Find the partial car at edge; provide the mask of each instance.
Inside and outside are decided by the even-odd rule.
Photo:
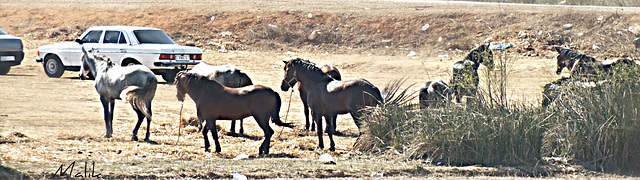
[[[17,37],[8,34],[7,32],[0,28],[0,75],[6,75],[10,70],[11,66],[15,66],[20,65],[24,57],[23,44],[21,39]]]

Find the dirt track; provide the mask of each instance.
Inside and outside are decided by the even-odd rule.
[[[221,136],[222,154],[204,153],[201,134],[193,133],[193,128],[183,129],[180,145],[176,145],[180,104],[175,97],[175,86],[168,84],[159,85],[153,104],[154,120],[151,126],[152,139],[161,145],[129,141],[136,115],[127,104],[117,101],[114,123],[114,139],[101,138],[105,131],[101,106],[92,81],[80,81],[74,72],[66,72],[62,78],[48,78],[44,73],[41,65],[34,61],[38,46],[75,38],[84,27],[96,25],[111,25],[107,17],[115,17],[117,24],[160,27],[171,34],[183,34],[176,38],[181,44],[190,41],[189,37],[200,37],[205,45],[209,36],[188,32],[189,26],[182,27],[175,20],[195,12],[198,18],[209,19],[208,13],[251,16],[255,14],[289,14],[282,11],[300,14],[350,13],[358,17],[374,16],[378,17],[392,14],[410,17],[424,13],[445,15],[469,7],[469,13],[455,18],[478,19],[473,16],[492,17],[520,11],[517,6],[500,6],[445,4],[338,1],[307,2],[289,1],[255,1],[244,3],[233,1],[170,1],[159,3],[155,1],[112,1],[101,6],[91,1],[74,0],[72,4],[40,0],[33,1],[10,0],[0,4],[0,26],[11,34],[23,37],[26,56],[22,65],[12,68],[9,75],[0,76],[0,145],[2,164],[36,176],[52,172],[62,163],[84,160],[96,161],[100,165],[98,170],[111,177],[133,176],[155,172],[158,177],[181,177],[180,172],[188,177],[228,177],[234,168],[253,177],[366,177],[377,169],[360,164],[372,163],[352,156],[351,147],[358,132],[350,117],[345,115],[339,116],[338,130],[347,134],[337,138],[337,155],[343,161],[353,160],[352,171],[344,165],[333,168],[303,169],[312,172],[284,175],[295,170],[276,170],[246,162],[215,170],[213,175],[201,170],[192,170],[188,165],[172,167],[171,161],[193,160],[197,165],[207,167],[208,160],[230,159],[243,153],[255,157],[263,135],[252,120],[245,120],[248,137]],[[429,50],[429,43],[417,47],[392,45],[393,50],[382,48],[346,48],[302,43],[302,48],[289,44],[275,44],[282,49],[266,49],[251,46],[250,41],[238,38],[239,50],[221,54],[210,46],[202,45],[207,51],[204,56],[206,61],[212,64],[233,64],[246,71],[256,84],[261,84],[274,88],[282,97],[281,117],[299,126],[293,130],[272,126],[277,132],[272,141],[271,151],[275,159],[293,157],[311,165],[321,152],[312,150],[317,146],[317,139],[313,133],[303,131],[304,122],[297,90],[290,99],[290,92],[279,91],[282,75],[282,60],[300,56],[320,64],[330,64],[339,68],[344,79],[364,78],[381,88],[392,79],[408,78],[406,85],[438,79],[449,79],[452,64],[464,55],[464,51]],[[509,85],[513,101],[537,104],[544,84],[556,78],[553,53],[541,47],[536,57],[521,56],[517,50],[509,51],[508,56],[513,58]],[[608,15],[619,10],[613,9],[579,11],[579,8],[561,7],[528,7],[523,13],[543,13],[558,10],[586,13],[600,13]],[[402,172],[406,165],[410,171],[421,162],[412,162],[395,167],[379,157],[372,157],[376,163],[384,164],[387,172]],[[195,114],[194,103],[188,99],[184,104],[183,117]],[[298,23],[294,18],[283,16],[282,21]],[[229,127],[229,122],[219,123],[225,133]],[[405,56],[411,50],[417,51],[417,56]],[[328,172],[327,169],[339,169],[343,173]],[[91,13],[83,8],[98,8]],[[622,13],[638,13],[625,9]],[[152,14],[159,9],[166,13]],[[634,24],[624,24],[619,27],[628,27]],[[83,16],[95,21],[82,20]],[[436,57],[446,53],[446,58]],[[291,108],[286,107],[291,98]],[[604,54],[611,51],[595,51]],[[416,91],[418,85],[411,87]],[[138,136],[144,136],[143,130]],[[391,32],[395,29],[384,29]],[[400,173],[396,175],[412,175]]]

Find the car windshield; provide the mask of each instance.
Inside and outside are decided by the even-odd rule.
[[[0,28],[0,35],[7,35],[7,34],[4,30]]]
[[[134,31],[133,31],[140,44],[175,44],[175,42],[164,32],[160,30],[136,30]]]

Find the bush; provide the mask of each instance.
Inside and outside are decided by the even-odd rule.
[[[417,109],[418,106],[390,104],[368,109],[363,120],[368,126],[356,143],[356,149],[366,152],[399,154],[402,158],[413,159],[428,159],[450,165],[467,165],[476,164],[492,166],[499,165],[518,166],[538,163],[543,156],[553,156],[567,158],[574,164],[578,164],[592,170],[612,173],[636,175],[640,174],[640,116],[639,111],[640,67],[614,67],[614,74],[598,77],[605,81],[591,82],[581,82],[577,79],[570,79],[558,89],[560,95],[549,107],[545,108],[509,103],[506,92],[509,62],[514,57],[499,53],[495,71],[485,71],[483,80],[484,84],[475,98],[468,99],[466,105],[452,105],[439,109]]]
[[[563,89],[562,98],[557,100],[547,111],[554,114],[551,119],[554,125],[545,139],[548,139],[545,148],[545,155],[565,157],[592,170],[624,174],[640,174],[640,138],[640,128],[638,108],[640,104],[637,91],[640,87],[640,69],[634,68],[618,70],[616,74],[611,77],[606,77],[607,81],[602,81],[595,87],[570,86]]]
[[[492,166],[497,165],[512,165],[535,164],[541,159],[542,140],[546,131],[548,114],[540,109],[528,107],[524,105],[509,105],[506,98],[507,62],[511,60],[506,54],[498,54],[497,70],[484,72],[485,76],[493,80],[485,82],[493,85],[485,85],[485,89],[480,91],[475,99],[469,98],[465,106],[453,105],[440,109],[424,109],[420,110],[415,106],[386,105],[369,109],[363,120],[368,124],[368,128],[356,144],[356,148],[362,151],[375,153],[396,152],[408,159],[430,159],[435,162],[440,162],[451,165],[465,165],[476,164]]]

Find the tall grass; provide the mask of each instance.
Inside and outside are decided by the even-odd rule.
[[[515,56],[498,53],[495,71],[483,71],[484,76],[482,87],[475,98],[469,98],[464,105],[455,104],[438,109],[418,109],[418,106],[388,104],[367,110],[363,119],[367,125],[363,135],[356,143],[356,149],[371,153],[393,154],[405,159],[428,159],[450,165],[489,165],[525,166],[540,163],[541,158],[545,156],[565,157],[573,163],[581,165],[591,170],[621,174],[640,175],[640,115],[638,109],[640,105],[640,68],[620,69],[612,76],[606,77],[604,83],[599,83],[594,87],[585,87],[579,83],[565,83],[560,90],[562,95],[547,108],[508,101],[506,88],[511,61]]]
[[[469,165],[476,164],[492,166],[497,165],[512,165],[535,164],[540,160],[541,156],[542,141],[547,123],[547,114],[539,109],[527,107],[523,105],[511,105],[506,102],[506,88],[501,88],[506,84],[507,66],[499,66],[507,64],[508,58],[498,58],[498,68],[493,71],[485,71],[485,76],[495,80],[487,82],[499,88],[480,91],[476,98],[468,98],[466,105],[454,105],[439,109],[417,109],[417,106],[400,106],[388,105],[370,109],[365,119],[368,125],[368,129],[358,141],[355,147],[363,151],[378,153],[396,152],[409,159],[429,159],[433,161],[451,165]]]
[[[557,156],[571,158],[575,163],[581,164],[588,168],[599,171],[626,174],[640,174],[640,137],[640,115],[638,111],[640,104],[639,92],[640,86],[640,68],[635,68],[619,70],[613,77],[607,77],[609,80],[596,87],[585,88],[580,86],[571,86],[566,88],[562,99],[558,99],[547,111],[556,115],[551,118],[555,126],[548,131],[545,154],[549,156]]]

